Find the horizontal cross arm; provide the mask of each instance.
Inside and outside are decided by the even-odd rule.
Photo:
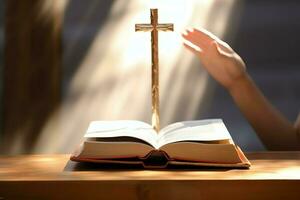
[[[164,31],[173,31],[174,29],[174,25],[172,24],[158,24],[157,26],[157,30]]]
[[[153,29],[153,28],[152,24],[135,24],[135,30],[136,32],[141,31],[145,32],[150,31],[154,30]]]

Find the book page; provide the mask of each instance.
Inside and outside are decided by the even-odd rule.
[[[107,142],[89,141],[85,141],[82,145],[81,150],[76,154],[74,154],[74,156],[79,157],[84,157],[102,159],[118,159],[125,158],[140,157],[144,157],[154,148],[149,145],[147,145],[142,143],[122,142],[121,143],[117,142]]]
[[[181,142],[177,143],[167,144],[160,149],[165,151],[171,159],[179,161],[179,160],[186,161],[202,162],[221,163],[238,163],[242,162],[238,154],[234,144],[210,144],[190,142]]]
[[[170,125],[162,129],[159,133],[158,139],[158,143],[160,147],[166,144],[182,141],[203,141],[203,142],[207,141],[230,140],[232,139],[226,127],[221,119],[209,119],[205,120],[191,121],[178,122]]]
[[[157,134],[150,124],[148,124],[140,121],[130,120],[118,120],[116,121],[95,121],[91,122],[86,133],[84,137],[87,138],[103,138],[126,137],[131,137],[139,139],[144,141],[156,148],[158,147],[157,140]]]

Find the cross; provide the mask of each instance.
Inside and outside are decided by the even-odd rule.
[[[167,23],[169,24],[158,24],[158,10],[156,9],[150,9],[151,19],[151,24],[135,24],[135,31],[141,31],[146,32],[151,31],[151,48],[152,68],[151,81],[152,103],[152,127],[158,132],[160,128],[159,102],[159,69],[158,48],[158,31],[173,31],[173,24]]]

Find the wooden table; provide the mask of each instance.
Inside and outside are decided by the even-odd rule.
[[[0,199],[85,199],[173,199],[267,199],[300,199],[300,152],[263,152],[259,153],[252,153],[246,154],[252,164],[252,168],[248,170],[228,169],[179,169],[157,170],[127,169],[110,169],[103,167],[101,168],[93,166],[78,167],[76,163],[68,161],[70,155],[31,155],[8,157],[4,156],[0,157]]]

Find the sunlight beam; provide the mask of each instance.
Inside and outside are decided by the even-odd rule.
[[[51,122],[46,126],[36,147],[36,152],[70,152],[78,145],[90,121],[95,120],[107,120],[130,119],[140,120],[150,123],[151,119],[151,98],[150,94],[151,72],[150,34],[142,34],[134,32],[134,23],[149,21],[149,9],[154,7],[158,8],[159,23],[167,22],[174,23],[175,32],[159,33],[160,84],[161,98],[161,122],[163,126],[172,122],[186,120],[192,120],[197,117],[202,102],[209,85],[207,73],[200,67],[200,63],[196,57],[182,47],[181,31],[189,27],[204,27],[221,37],[226,33],[226,24],[235,0],[169,0],[161,1],[136,0],[126,1],[126,7],[123,0],[116,0],[111,8],[108,19],[94,40],[72,79],[62,107],[54,117],[59,117],[61,122],[61,130],[56,133],[51,132]],[[64,55],[69,55],[69,51],[77,51],[71,48],[70,44],[66,44]]]

